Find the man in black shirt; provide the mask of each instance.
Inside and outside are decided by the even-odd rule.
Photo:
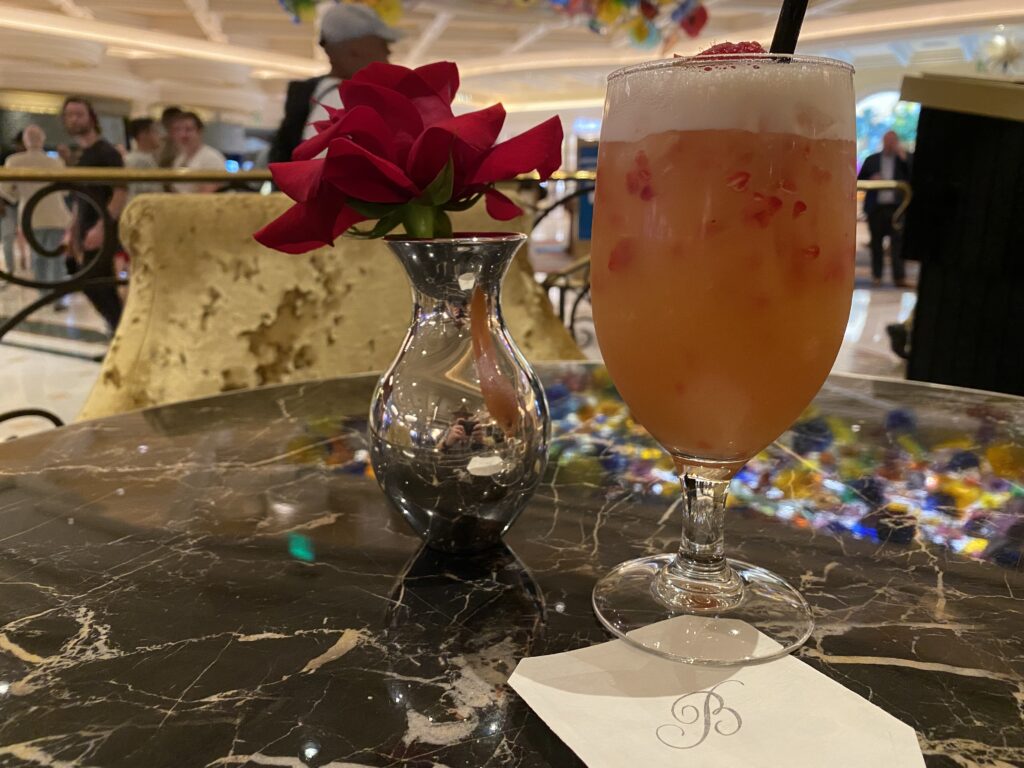
[[[902,193],[895,190],[871,190],[866,193],[863,208],[868,220],[870,234],[871,262],[873,282],[876,287],[881,285],[884,266],[884,238],[889,238],[894,286],[901,288],[909,287],[905,277],[905,268],[902,256],[902,233],[893,226],[893,218],[902,200]],[[911,172],[909,161],[896,132],[890,130],[883,135],[883,151],[867,156],[858,175],[858,180],[886,180],[909,181]]]
[[[284,118],[272,143],[268,158],[269,162],[289,162],[295,147],[316,133],[307,125],[314,120],[327,120],[328,114],[324,106],[339,109],[343,107],[338,92],[339,84],[372,63],[389,61],[391,44],[401,38],[401,32],[387,25],[369,5],[342,3],[331,5],[320,19],[320,43],[330,63],[331,71],[327,75],[289,83],[286,97]]]
[[[123,167],[123,160],[119,152],[101,136],[97,114],[89,101],[81,97],[71,96],[64,101],[62,116],[66,131],[74,138],[82,151],[77,167]],[[102,247],[104,234],[103,223],[98,212],[84,201],[76,199],[74,207],[74,219],[71,227],[69,271],[73,272],[91,260]],[[84,288],[85,294],[113,331],[121,318],[122,303],[114,284]],[[90,184],[84,186],[84,190],[100,208],[105,209],[112,220],[116,231],[116,223],[126,200],[127,192],[125,187]],[[89,277],[114,277],[113,254],[101,258]]]

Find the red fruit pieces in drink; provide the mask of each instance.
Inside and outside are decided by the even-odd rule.
[[[726,185],[737,192],[744,192],[747,188],[752,175],[748,172],[738,171],[726,178]]]
[[[641,151],[636,154],[634,161],[634,168],[626,173],[626,181],[627,191],[632,195],[638,196],[642,201],[650,201],[654,196],[654,191],[652,185],[652,176],[650,168],[650,162],[645,152]]]
[[[611,272],[620,272],[626,269],[633,260],[635,256],[635,251],[634,244],[628,239],[623,239],[618,241],[611,251],[608,262],[608,270]]]
[[[778,211],[783,207],[783,203],[781,199],[775,196],[767,196],[757,193],[753,194],[753,203],[752,207],[748,209],[747,214],[748,218],[754,221],[762,228],[767,228]]]
[[[829,182],[832,178],[832,174],[831,172],[816,165],[811,167],[811,175],[815,182],[822,184]]]
[[[790,179],[783,179],[778,186],[779,190],[785,193],[792,194],[796,193],[797,189],[796,183]]]
[[[807,211],[808,206],[801,200],[797,200],[793,205],[792,211],[792,215],[794,219],[798,218],[802,214]]]
[[[742,54],[763,54],[767,52],[759,43],[752,41],[738,42],[740,43],[725,42],[715,45],[697,54],[699,56],[712,56]]]
[[[816,259],[820,256],[821,252],[820,247],[816,245],[812,245],[807,247],[802,250],[802,255],[807,258],[812,259]]]

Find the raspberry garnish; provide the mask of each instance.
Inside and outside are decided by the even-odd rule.
[[[793,208],[793,219],[797,218],[807,210],[807,204],[799,200],[794,203]]]
[[[623,239],[616,243],[611,252],[608,263],[608,268],[610,272],[616,272],[625,269],[634,258],[634,251],[632,243],[628,239]]]
[[[634,164],[634,169],[628,172],[626,178],[627,191],[631,194],[639,196],[644,201],[650,201],[654,196],[654,191],[651,184],[652,178],[649,159],[644,151],[639,151],[635,157]]]
[[[741,192],[746,190],[751,177],[750,173],[743,171],[738,171],[729,176],[726,180],[726,185],[736,191]]]
[[[768,52],[758,43],[753,41],[746,41],[737,43],[725,42],[715,45],[697,54],[699,56],[733,55],[736,54],[763,54]]]
[[[768,227],[772,219],[784,203],[776,196],[764,196],[755,192],[754,199],[754,208],[748,213],[749,217],[755,221],[763,228]]]

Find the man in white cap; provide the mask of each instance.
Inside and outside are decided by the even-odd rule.
[[[351,77],[369,64],[389,61],[391,44],[401,38],[401,32],[383,22],[373,9],[361,4],[343,2],[332,5],[323,15],[320,22],[320,44],[327,56],[331,66],[331,72],[325,76],[289,83],[285,108],[285,115],[272,144],[269,157],[270,162],[290,161],[292,152],[299,143],[315,134],[312,122],[327,119],[327,113],[322,104],[335,108],[343,107],[337,90],[341,81]]]

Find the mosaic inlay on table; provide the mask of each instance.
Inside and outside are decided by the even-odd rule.
[[[365,414],[374,378],[365,377],[247,392],[81,424],[0,445],[0,765],[150,766],[288,765],[381,766],[572,766],[577,759],[504,683],[519,657],[580,647],[607,638],[591,612],[590,591],[598,575],[625,558],[670,550],[679,533],[670,465],[625,413],[602,369],[576,364],[542,367],[556,431],[547,481],[505,539],[511,549],[463,561],[419,550],[419,541],[386,502],[366,467]],[[734,484],[728,553],[765,565],[803,588],[819,624],[800,658],[916,728],[930,767],[1024,765],[1024,574],[1024,400],[892,381],[834,376],[798,425],[748,467]]]

